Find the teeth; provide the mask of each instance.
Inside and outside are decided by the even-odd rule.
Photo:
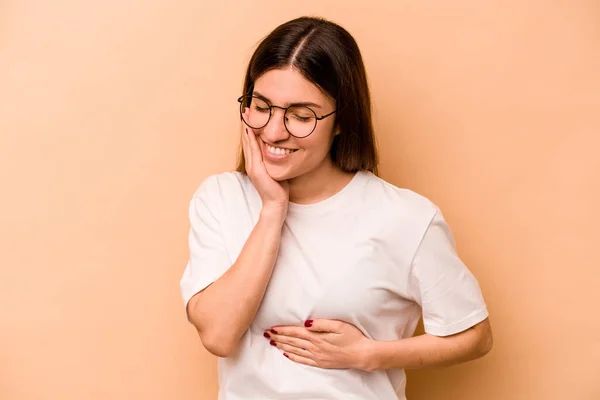
[[[295,151],[296,150],[294,150],[279,148],[272,146],[269,145],[265,143],[267,150],[271,153],[277,155],[282,155],[289,154]]]

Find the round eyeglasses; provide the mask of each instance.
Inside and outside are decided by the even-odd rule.
[[[335,110],[330,113],[318,117],[314,110],[306,106],[295,105],[285,108],[271,105],[264,100],[256,96],[245,95],[237,99],[240,104],[240,114],[245,124],[254,129],[262,129],[268,124],[273,113],[273,108],[278,108],[284,111],[284,125],[289,134],[297,138],[304,138],[310,135],[315,129],[318,121],[328,117],[336,112]],[[247,107],[249,110],[245,116],[244,111]]]

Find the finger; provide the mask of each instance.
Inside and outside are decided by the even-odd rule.
[[[313,333],[307,329],[302,327],[292,326],[278,326],[272,328],[271,333],[281,336],[292,337],[306,340],[311,341]]]
[[[245,130],[243,130],[241,136],[243,152],[244,156],[245,167],[247,174],[251,169],[251,159],[250,154],[249,145],[247,137]]]
[[[341,333],[343,330],[343,322],[338,320],[320,319],[313,320],[309,320],[305,321],[305,326],[307,330],[314,332],[318,332]]]
[[[247,130],[244,126],[244,128],[241,135],[242,137],[242,143],[245,162],[246,170],[247,172],[251,170],[252,166],[252,155],[248,138]]]
[[[273,346],[275,346],[287,354],[294,354],[300,357],[309,358],[309,359],[313,359],[313,354],[309,351],[303,348],[298,347],[290,345],[278,343],[274,345],[272,341]]]
[[[305,357],[292,353],[287,354],[289,353],[284,352],[283,355],[289,359],[295,362],[315,367],[319,367],[318,366],[317,362],[309,358]]]
[[[270,336],[272,341],[276,343],[276,344],[280,344],[292,346],[299,348],[308,350],[312,349],[314,345],[311,341],[294,337],[279,335],[270,334]]]
[[[257,163],[254,165],[259,165],[259,163],[263,161],[262,159],[262,155],[261,150],[258,143],[258,139],[255,134],[254,131],[249,128],[248,129],[248,137],[250,144],[251,152],[252,150],[253,163]]]

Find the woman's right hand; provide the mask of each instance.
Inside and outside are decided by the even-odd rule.
[[[246,171],[261,198],[263,206],[263,213],[280,217],[284,220],[287,211],[289,200],[289,185],[287,181],[276,182],[268,173],[262,157],[262,153],[256,135],[253,130],[244,124],[242,135],[242,143],[245,161],[245,165]]]

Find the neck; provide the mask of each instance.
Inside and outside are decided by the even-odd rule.
[[[330,162],[314,170],[297,177],[289,180],[290,194],[289,198],[291,202],[299,204],[310,204],[322,201],[334,195],[347,185],[353,177],[354,173],[346,173]]]

